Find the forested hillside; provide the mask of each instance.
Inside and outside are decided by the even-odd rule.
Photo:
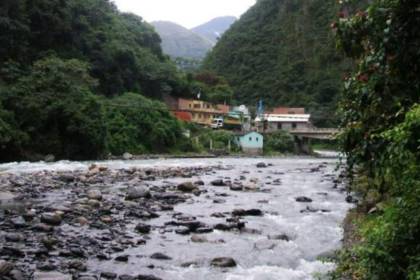
[[[165,53],[173,58],[181,57],[182,58],[198,59],[200,60],[204,58],[213,45],[212,42],[205,38],[184,27],[172,22],[164,21],[157,21],[151,23],[155,28],[157,32],[160,36],[162,40],[162,48]]]
[[[139,94],[149,97],[157,98],[166,93],[175,94],[185,91],[185,82],[176,68],[162,52],[158,35],[151,26],[135,15],[120,13],[109,0],[5,0],[0,3],[0,160],[36,158],[46,154],[53,154],[60,158],[96,158],[109,152],[121,151],[121,147],[116,148],[117,139],[125,137],[132,130],[142,130],[142,135],[135,138],[138,143],[127,147],[132,147],[131,152],[153,150],[157,145],[148,145],[150,136],[160,138],[160,150],[164,151],[169,145],[163,145],[169,143],[174,144],[176,135],[180,135],[181,128],[166,111],[165,107],[150,102],[150,108],[138,107],[133,114],[125,107],[146,102]],[[162,121],[159,131],[150,125],[156,123],[156,114],[169,122]],[[107,99],[127,92],[134,92],[138,95],[128,95],[123,99]],[[118,123],[120,127],[109,129],[109,117],[113,124]],[[158,107],[155,116],[149,112]],[[132,121],[136,113],[138,114],[136,122]],[[121,100],[126,101],[122,107]]]
[[[334,38],[330,26],[339,11],[339,5],[337,1],[316,0],[312,1],[297,0],[259,0],[256,5],[241,17],[222,37],[205,61],[205,68],[225,77],[233,87],[235,92],[235,97],[240,103],[255,104],[260,98],[264,99],[267,107],[282,105],[303,106],[310,109],[316,122],[325,125],[330,125],[334,118],[334,114],[343,76],[347,65],[342,56],[336,51]]]

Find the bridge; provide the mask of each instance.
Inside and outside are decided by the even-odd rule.
[[[317,128],[313,127],[311,128],[307,128],[293,129],[287,132],[297,137],[310,139],[331,140],[335,138],[339,131],[338,129],[330,128]]]

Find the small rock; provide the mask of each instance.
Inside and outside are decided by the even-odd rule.
[[[225,267],[234,267],[237,265],[234,259],[232,258],[225,257],[222,257],[218,258],[214,258],[211,262],[211,266],[227,268]]]
[[[299,196],[301,197],[297,197],[296,200],[297,202],[308,203],[312,202],[313,200],[310,198],[303,196]]]
[[[204,243],[208,242],[207,238],[201,236],[195,235],[194,235],[191,237],[191,241],[195,243]]]
[[[261,163],[257,163],[256,167],[259,168],[266,168],[267,166],[268,165],[263,162],[259,162]]]
[[[184,182],[186,183],[182,183],[177,186],[177,189],[180,191],[188,193],[192,192],[198,189],[197,188],[192,182]]]
[[[117,274],[112,272],[102,272],[100,275],[101,278],[108,279],[115,279],[117,278]]]
[[[123,159],[125,160],[129,160],[133,159],[133,155],[127,152],[123,154]]]
[[[119,255],[121,256],[117,256],[115,259],[116,261],[123,262],[128,262],[129,256],[127,255]]]
[[[247,210],[241,209],[237,209],[232,212],[233,217],[234,216],[263,216],[263,212],[259,209],[251,209]]]
[[[41,222],[49,225],[56,226],[60,225],[62,221],[62,217],[59,215],[55,213],[43,213],[41,217]]]
[[[147,234],[150,233],[151,229],[151,226],[146,224],[140,223],[136,225],[135,229],[138,233],[139,232],[143,234]]]
[[[213,180],[211,183],[211,185],[216,186],[227,186],[227,184],[221,179],[216,179],[218,180]]]
[[[158,252],[153,254],[149,257],[152,259],[163,260],[172,260],[172,258],[162,253]]]
[[[145,188],[141,188],[137,187],[138,188],[134,188],[130,189],[127,191],[126,200],[133,200],[141,198],[145,198],[150,199],[151,197],[150,191]]]
[[[96,200],[98,200],[99,201],[103,199],[101,191],[97,190],[90,190],[89,192],[88,190],[87,196],[89,199]]]
[[[4,276],[8,275],[13,269],[14,268],[13,264],[10,263],[3,260],[0,260],[0,276]],[[1,277],[0,278],[1,280]]]
[[[135,278],[138,280],[163,280],[160,278],[156,277],[152,275],[139,275]]]

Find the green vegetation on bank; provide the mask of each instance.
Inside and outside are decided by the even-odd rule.
[[[54,154],[57,158],[80,159],[99,158],[110,153],[119,154],[126,151],[123,146],[127,145],[127,150],[151,152],[177,148],[177,141],[183,141],[181,124],[174,119],[163,104],[149,100],[139,94],[156,100],[167,94],[176,96],[190,93],[188,82],[171,61],[162,52],[159,37],[151,26],[135,15],[122,13],[108,0],[41,0],[37,1],[21,0],[4,0],[0,5],[0,161],[31,159],[40,159],[47,154]]]
[[[349,17],[342,16],[335,25],[340,47],[357,62],[357,67],[345,82],[345,92],[341,106],[344,130],[341,136],[341,142],[347,157],[348,170],[353,177],[352,190],[360,194],[362,200],[357,209],[350,215],[357,216],[355,231],[350,238],[357,241],[342,252],[335,279],[364,279],[369,280],[420,279],[420,127],[420,28],[420,13],[418,0],[374,0],[366,11],[360,11]]]
[[[260,98],[264,99],[266,107],[285,106],[300,106],[305,107],[312,113],[315,124],[322,126],[330,126],[335,124],[335,112],[343,75],[350,65],[335,49],[335,41],[330,29],[330,25],[339,10],[338,1],[315,0],[311,1],[281,0],[260,0],[231,27],[222,37],[204,62],[204,68],[225,77],[234,90],[234,97],[239,103],[256,104]]]

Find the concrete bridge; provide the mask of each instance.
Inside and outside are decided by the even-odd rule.
[[[338,129],[330,128],[318,128],[312,127],[314,128],[309,128],[293,129],[289,131],[288,132],[293,135],[300,138],[313,139],[330,140],[335,139],[335,138],[339,131]]]

